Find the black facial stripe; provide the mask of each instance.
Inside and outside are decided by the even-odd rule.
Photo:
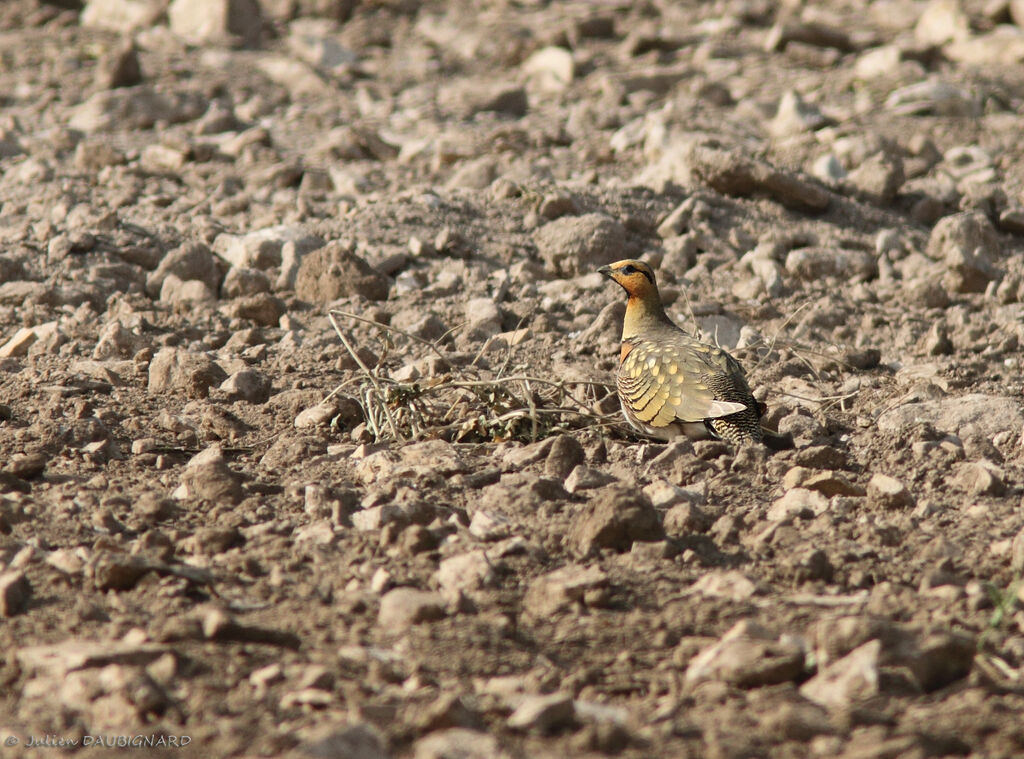
[[[628,264],[618,269],[621,274],[629,276],[635,273],[641,273],[653,286],[654,282],[653,274],[645,267],[640,267]]]

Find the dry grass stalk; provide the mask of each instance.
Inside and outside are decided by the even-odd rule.
[[[349,395],[360,403],[368,429],[376,441],[402,441],[433,437],[465,442],[517,439],[533,441],[570,428],[618,425],[618,415],[599,414],[592,409],[594,403],[613,389],[601,382],[554,380],[528,375],[524,367],[512,366],[512,347],[497,372],[487,372],[476,365],[480,357],[462,368],[448,359],[440,346],[399,329],[341,311],[331,310],[329,319],[344,347],[360,369],[359,376],[335,388],[328,398],[358,382],[358,388]],[[388,336],[399,335],[426,346],[448,366],[448,374],[411,381],[397,381],[382,372],[382,360],[371,368],[359,356],[335,317],[349,319],[376,327]]]

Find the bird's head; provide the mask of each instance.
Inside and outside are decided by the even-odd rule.
[[[628,293],[631,298],[636,298],[642,301],[646,301],[652,298],[657,299],[658,293],[654,272],[649,265],[641,261],[632,259],[625,259],[600,267],[598,271],[617,283]]]

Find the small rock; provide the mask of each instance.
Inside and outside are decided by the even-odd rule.
[[[820,492],[802,487],[796,487],[789,490],[780,498],[773,503],[766,513],[766,519],[771,522],[790,523],[794,518],[809,519],[823,513],[828,509],[829,503],[828,498]]]
[[[311,759],[322,759],[328,757],[343,757],[347,759],[391,759],[391,755],[386,746],[386,740],[377,728],[367,723],[356,723],[339,727],[332,725],[319,729],[298,748],[297,753],[299,757],[307,757]]]
[[[591,272],[599,266],[621,258],[625,239],[625,231],[621,224],[610,217],[602,214],[593,213],[580,216],[559,218],[539,228],[534,234],[534,240],[547,269],[561,277],[568,277]]]
[[[500,747],[496,738],[486,733],[463,728],[449,728],[432,732],[416,741],[413,750],[413,759],[507,759],[507,755]]]
[[[526,115],[529,109],[529,101],[526,89],[516,85],[501,85],[495,88],[479,93],[479,97],[471,95],[469,99],[468,110],[472,113],[479,113],[494,112],[516,118],[520,118]],[[493,162],[493,158],[487,157],[487,162]],[[485,189],[486,185],[480,188]]]
[[[583,447],[574,437],[567,435],[559,435],[554,438],[545,462],[545,475],[551,477],[564,480],[578,466],[585,462],[586,457]]]
[[[261,643],[293,649],[297,649],[299,645],[298,637],[290,632],[240,623],[224,609],[217,607],[212,607],[203,612],[200,624],[203,637],[208,640],[247,643]]]
[[[800,687],[800,693],[806,698],[832,711],[848,708],[879,693],[879,660],[882,643],[878,640],[872,640],[857,648],[843,658],[828,665]]]
[[[565,693],[555,693],[543,696],[526,696],[508,719],[507,724],[510,729],[533,732],[543,735],[550,735],[571,727],[575,720],[575,710],[572,695]]]
[[[99,28],[122,33],[129,33],[138,29],[148,29],[156,23],[164,11],[164,3],[159,0],[88,0],[81,12],[80,22],[83,27]]]
[[[93,358],[97,360],[104,360],[116,358],[130,358],[148,345],[148,340],[144,337],[127,328],[120,320],[113,320],[106,325],[100,333],[96,346],[93,352]]]
[[[254,295],[236,298],[221,308],[221,312],[230,318],[249,320],[259,325],[267,327],[277,327],[286,310],[283,300],[265,292]]]
[[[213,252],[233,267],[265,270],[277,266],[282,266],[282,276],[285,276],[286,263],[294,266],[298,266],[298,260],[284,262],[285,248],[291,244],[290,250],[295,259],[300,259],[310,252],[322,247],[325,243],[322,239],[309,233],[301,226],[278,225],[264,228],[242,235],[219,234],[213,242]]]
[[[484,156],[475,159],[463,162],[446,182],[446,188],[459,188],[469,190],[483,190],[488,188],[498,175],[498,164],[492,156]]]
[[[142,83],[142,73],[138,56],[138,51],[132,39],[128,43],[116,48],[102,58],[97,65],[97,84],[101,87],[109,88],[128,87]]]
[[[1019,573],[1024,572],[1024,528],[1022,528],[1013,539],[1011,546],[1011,567],[1015,573]]]
[[[967,37],[970,33],[970,21],[959,0],[932,0],[921,12],[914,30],[914,37],[920,44],[939,46],[951,41]]]
[[[765,162],[745,157],[738,152],[692,143],[671,160],[681,161],[685,170],[678,179],[685,184],[688,175],[691,181],[697,180],[724,194],[741,197],[756,194],[766,194],[785,206],[800,210],[816,212],[824,211],[830,203],[830,194],[814,182],[808,181],[797,174],[779,169]]]
[[[457,600],[460,593],[470,592],[492,584],[496,578],[493,567],[484,551],[478,550],[450,557],[442,560],[435,575],[437,582],[446,598],[453,601]]]
[[[257,269],[246,267],[232,266],[228,271],[221,285],[221,296],[229,299],[256,295],[269,292],[271,288],[270,280],[265,273]]]
[[[854,190],[856,196],[866,201],[882,207],[889,205],[895,200],[897,194],[905,179],[903,163],[899,156],[885,151],[880,151],[862,162],[845,177],[845,184]]]
[[[735,569],[722,572],[711,572],[704,575],[694,584],[692,590],[705,596],[729,599],[737,602],[746,600],[754,596],[758,590],[757,585],[747,576]]]
[[[801,482],[800,487],[816,491],[829,498],[836,496],[862,497],[866,495],[866,490],[862,487],[853,483],[842,474],[828,470],[822,472],[812,473]]]
[[[218,291],[222,274],[210,249],[201,243],[187,243],[165,254],[156,269],[147,276],[145,290],[150,297],[160,297],[164,283],[168,276],[173,275],[183,282],[198,280],[205,284],[212,295]]]
[[[388,591],[381,599],[378,617],[378,624],[383,631],[402,631],[415,624],[437,620],[445,616],[445,603],[443,597],[437,593],[402,587]]]
[[[904,509],[913,507],[915,501],[914,497],[904,484],[897,479],[883,474],[876,474],[871,477],[867,487],[867,495],[869,502],[876,506],[888,509]]]
[[[464,310],[465,319],[468,329],[472,331],[478,331],[487,336],[493,335],[501,331],[501,312],[496,303],[490,298],[472,298],[465,303]]]
[[[522,66],[522,72],[526,76],[529,86],[543,92],[559,92],[564,90],[572,83],[575,76],[575,63],[571,52],[561,47],[545,47],[531,55]]]
[[[173,0],[167,8],[168,21],[172,31],[191,43],[198,45],[224,43],[237,39],[245,48],[258,46],[262,30],[262,22],[259,3],[255,0]]]
[[[133,589],[140,579],[152,569],[148,561],[139,556],[134,556],[118,553],[104,551],[96,553],[86,567],[86,573],[92,580],[96,588],[101,591],[114,590],[121,591]]]
[[[995,266],[1000,254],[1000,245],[997,232],[984,214],[977,212],[964,212],[942,218],[935,225],[928,240],[928,255],[932,258],[943,262],[948,270],[942,281],[949,291],[956,293],[984,292],[990,282],[999,276]]]
[[[20,329],[5,343],[0,348],[0,358],[9,358],[27,355],[30,347],[35,343],[38,338],[34,329],[25,327]]]
[[[575,467],[565,480],[564,485],[567,492],[574,494],[580,491],[602,488],[618,480],[615,477],[602,471],[581,464]]]
[[[886,411],[879,416],[877,422],[879,430],[890,433],[897,432],[903,433],[923,422],[929,423],[937,430],[959,434],[961,430],[972,424],[978,434],[991,440],[1001,433],[1019,435],[1024,423],[1024,417],[1019,398],[1008,396],[994,396],[977,393],[968,393],[954,398],[908,403]]]
[[[707,648],[690,661],[685,674],[685,682],[691,686],[706,681],[719,681],[740,687],[752,688],[792,681],[803,673],[804,651],[795,642],[785,639],[778,640],[761,626],[749,620],[743,620],[732,627],[718,642]]]
[[[190,546],[195,553],[209,556],[222,553],[245,543],[245,539],[237,528],[200,527],[190,539]]]
[[[216,293],[208,287],[205,282],[201,282],[197,279],[182,280],[176,274],[169,274],[164,278],[164,282],[160,289],[160,300],[165,303],[192,303],[211,302],[217,299]]]
[[[878,273],[877,263],[873,255],[867,251],[838,249],[818,247],[806,247],[792,250],[786,255],[785,269],[790,274],[804,280],[813,281],[831,277],[846,281],[869,280],[875,278]]]
[[[468,529],[471,534],[480,539],[486,541],[500,540],[507,537],[510,533],[511,525],[506,516],[496,512],[490,512],[479,509],[474,512]]]
[[[305,409],[296,416],[294,422],[294,426],[298,429],[304,429],[316,427],[327,427],[339,410],[337,404],[330,401],[325,401],[306,409]]]
[[[804,101],[798,93],[792,90],[787,90],[780,100],[776,115],[769,125],[769,133],[776,137],[783,137],[809,131],[813,131],[827,125],[829,121],[817,107]]]
[[[675,504],[665,514],[663,522],[665,531],[669,536],[678,537],[689,534],[707,532],[712,523],[712,519],[703,511],[699,507],[696,503],[685,502]]]
[[[643,493],[626,485],[610,486],[592,501],[575,519],[569,532],[568,539],[580,555],[587,555],[600,548],[610,548],[620,551],[629,550],[635,540],[652,541],[664,539],[664,532],[657,514],[650,501]]]
[[[1002,496],[1006,490],[1006,484],[999,468],[989,462],[958,462],[954,466],[950,480],[950,484],[956,489],[974,496],[986,495],[995,496]]]
[[[270,396],[271,388],[270,379],[260,372],[252,369],[243,369],[231,375],[220,385],[220,389],[226,393],[228,399],[232,401],[241,400],[255,404],[260,404],[266,402]]]
[[[189,397],[208,397],[209,388],[223,382],[228,377],[223,369],[208,356],[201,353],[192,353],[178,348],[163,348],[153,358],[149,365],[148,380],[148,389],[151,394],[176,393],[183,393]]]
[[[8,618],[20,613],[24,610],[32,593],[32,589],[27,578],[23,572],[16,570],[10,570],[0,574],[0,617]]]
[[[316,303],[327,302],[349,295],[358,295],[374,301],[386,300],[388,296],[388,279],[356,255],[352,246],[333,242],[305,256],[299,266],[295,282],[296,295],[305,300]]]
[[[666,479],[658,479],[643,488],[643,492],[651,501],[653,506],[658,510],[669,509],[680,503],[701,504],[706,500],[704,495],[699,489],[686,489],[673,484]]]
[[[570,609],[574,604],[583,602],[587,593],[605,588],[608,583],[608,576],[597,567],[584,567],[576,565],[569,565],[534,579],[530,584],[524,597],[523,604],[524,612],[528,618],[539,621],[546,620],[555,614]]]
[[[175,493],[175,497],[184,498],[192,498],[217,502],[225,501],[236,504],[241,501],[244,494],[241,485],[241,477],[230,469],[219,445],[209,447],[193,457],[186,466],[182,475],[182,485]]]

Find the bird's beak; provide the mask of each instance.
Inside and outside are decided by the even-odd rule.
[[[612,274],[612,270],[611,270],[610,266],[606,265],[597,269],[597,272],[601,274],[610,278]]]

